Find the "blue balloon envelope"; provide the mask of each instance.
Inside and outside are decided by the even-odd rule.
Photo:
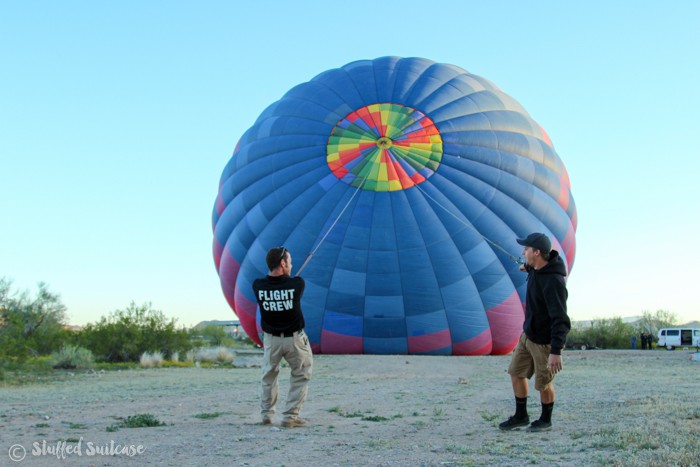
[[[568,175],[547,134],[516,101],[487,80],[455,66],[418,58],[386,57],[356,62],[325,72],[291,90],[264,111],[241,138],[222,174],[213,214],[214,258],[225,296],[249,336],[260,345],[259,313],[251,283],[268,272],[264,258],[269,247],[284,246],[290,250],[297,270],[307,259],[302,275],[307,282],[302,304],[309,338],[315,353],[482,355],[510,353],[522,330],[526,276],[514,260],[523,248],[515,240],[533,232],[546,232],[571,269],[575,254],[576,211]]]

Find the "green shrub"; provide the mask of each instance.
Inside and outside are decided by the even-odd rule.
[[[112,424],[106,428],[106,432],[115,432],[122,428],[134,428],[153,427],[164,426],[165,424],[157,419],[153,414],[138,414],[137,415],[129,416],[126,419],[120,418],[121,421],[117,424]]]
[[[50,360],[51,366],[56,369],[85,369],[92,368],[94,364],[94,357],[91,351],[81,347],[71,346],[69,345],[56,352],[51,355]]]
[[[89,349],[99,358],[108,362],[139,362],[141,356],[146,352],[162,352],[165,357],[171,356],[176,352],[185,352],[192,348],[187,330],[177,327],[175,318],[168,320],[161,311],[153,309],[150,303],[138,306],[133,302],[125,309],[116,311],[107,317],[102,317],[99,322],[86,325],[80,334],[80,344]]]
[[[155,427],[160,426],[164,426],[165,424],[157,419],[154,415],[150,414],[136,414],[138,415],[129,416],[122,422],[121,426],[128,428]]]
[[[72,336],[72,332],[65,329],[66,319],[65,312],[66,308],[62,303],[59,295],[50,292],[47,285],[43,283],[38,283],[38,290],[33,297],[28,291],[20,292],[12,290],[12,282],[4,277],[0,279],[0,346],[0,357],[10,357],[24,359],[41,355],[48,355],[59,349],[68,342]]]
[[[567,337],[567,342],[570,346],[573,343],[607,349],[626,349],[630,348],[631,342],[631,337],[636,334],[636,329],[632,324],[624,322],[620,317],[606,319],[597,319],[592,321],[590,327],[574,327]]]
[[[199,335],[211,346],[220,346],[227,337],[224,327],[218,325],[211,324],[204,327],[199,331]]]

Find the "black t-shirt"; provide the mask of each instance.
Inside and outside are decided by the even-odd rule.
[[[305,323],[301,306],[301,300],[305,287],[304,279],[300,277],[290,277],[289,275],[269,276],[257,279],[253,283],[253,289],[261,312],[261,326],[264,332],[275,334],[284,333],[292,333],[304,329]]]

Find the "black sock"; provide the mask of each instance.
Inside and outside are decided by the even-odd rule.
[[[516,402],[516,408],[515,417],[518,418],[523,418],[528,416],[527,409],[527,397],[522,398],[516,397],[515,396]]]
[[[551,416],[554,404],[554,402],[547,404],[542,403],[542,413],[540,419],[540,420],[544,422],[551,423]]]

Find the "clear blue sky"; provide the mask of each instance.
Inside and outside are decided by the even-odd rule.
[[[423,57],[456,65],[488,79],[519,101],[549,134],[570,175],[579,215],[576,261],[569,282],[569,312],[573,320],[635,315],[662,308],[676,313],[683,322],[700,318],[698,283],[700,216],[700,59],[700,2],[589,1],[585,2],[367,1],[342,2],[124,1],[0,1],[0,220],[0,277],[12,278],[16,289],[35,291],[39,280],[61,295],[71,322],[82,325],[130,304],[148,302],[188,327],[204,319],[234,319],[223,297],[211,255],[211,213],[220,175],[239,138],[264,108],[280,98],[287,90],[325,70],[356,60],[390,55]]]

